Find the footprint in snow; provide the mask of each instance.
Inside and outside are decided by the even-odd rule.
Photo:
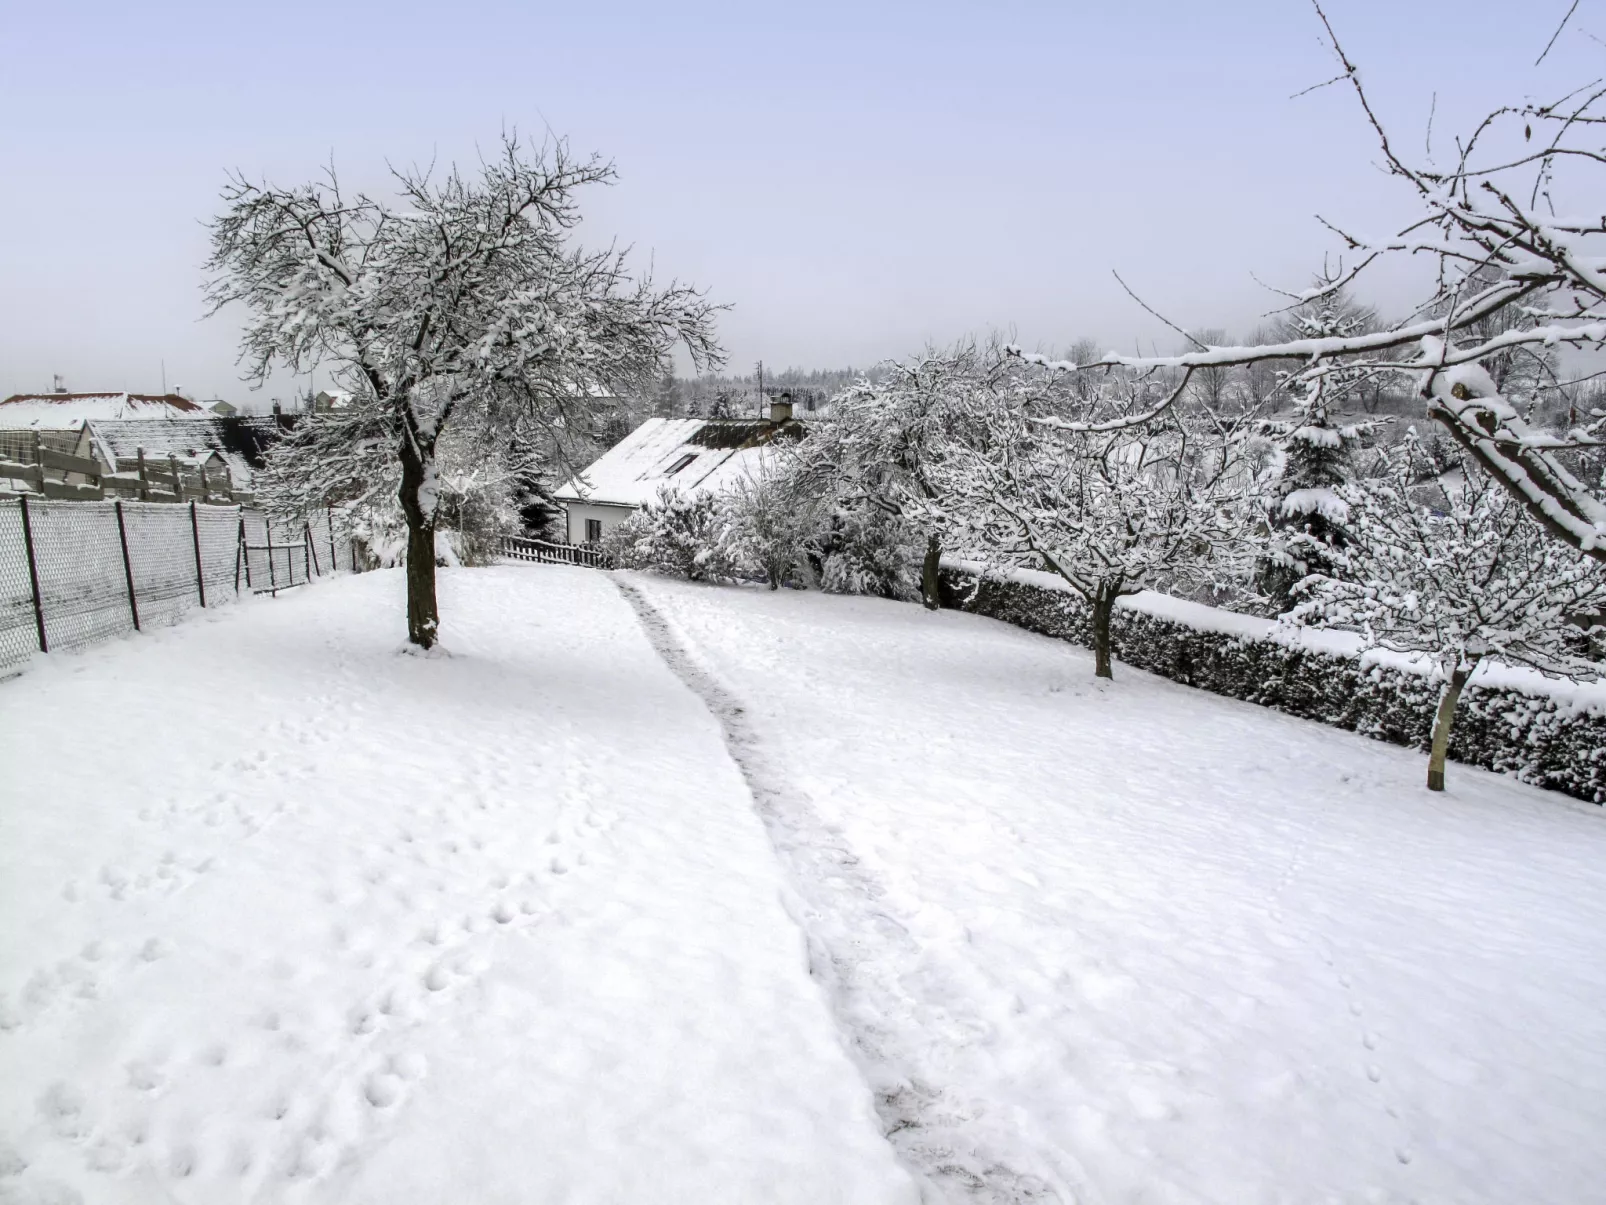
[[[166,1077],[160,1068],[147,1061],[134,1061],[127,1065],[126,1070],[129,1086],[139,1091],[153,1092],[161,1088],[166,1083]]]
[[[120,1172],[126,1166],[128,1159],[128,1152],[120,1142],[109,1138],[102,1138],[95,1141],[85,1153],[85,1163],[90,1170],[109,1174]]]
[[[197,1058],[202,1064],[213,1067],[222,1067],[228,1060],[228,1049],[223,1043],[212,1043],[202,1048],[198,1053]]]
[[[84,1116],[87,1101],[82,1092],[72,1085],[64,1081],[58,1081],[50,1086],[41,1094],[36,1103],[38,1112],[43,1121],[61,1138],[76,1138],[85,1135],[89,1128]]]
[[[8,1139],[0,1138],[0,1179],[17,1176],[27,1169],[28,1163]]]
[[[388,1108],[394,1105],[400,1100],[404,1087],[403,1080],[392,1074],[381,1072],[372,1074],[364,1079],[363,1094],[368,1103],[376,1108]]]
[[[378,1018],[371,1012],[361,1007],[352,1011],[348,1028],[353,1036],[362,1037],[376,1032],[379,1027]]]
[[[7,1205],[84,1205],[84,1198],[77,1190],[59,1181],[47,1179],[18,1185],[15,1189],[7,1187],[0,1199]]]

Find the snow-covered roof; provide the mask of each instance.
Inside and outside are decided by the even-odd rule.
[[[206,413],[199,405],[178,395],[146,395],[119,392],[109,393],[13,395],[0,403],[0,428],[50,430],[79,429],[85,421],[113,421],[133,419],[173,419]]]
[[[249,480],[252,471],[261,467],[266,449],[282,435],[281,421],[271,416],[220,416],[199,412],[194,416],[171,419],[138,419],[90,423],[91,438],[101,458],[109,462],[136,457],[142,449],[148,457],[205,457],[214,453],[223,456],[236,480]]]
[[[650,418],[580,474],[554,491],[557,499],[639,507],[655,500],[664,485],[686,495],[721,492],[745,479],[757,476],[780,442],[792,442],[803,436],[804,426],[797,421],[776,422],[760,419],[717,420]]]

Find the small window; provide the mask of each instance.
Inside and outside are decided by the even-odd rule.
[[[587,543],[595,543],[600,541],[602,537],[602,524],[600,519],[585,519],[585,538]]]
[[[674,463],[667,471],[666,476],[672,476],[679,472],[692,463],[696,458],[696,453],[691,453],[683,456]]]

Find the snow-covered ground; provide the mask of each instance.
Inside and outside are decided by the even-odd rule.
[[[521,565],[441,575],[446,658],[396,657],[401,577],[379,573],[206,614],[178,627],[38,664],[0,692],[0,1201],[706,1202],[1606,1201],[1606,812],[1454,764],[1444,797],[1422,791],[1419,755],[1116,668],[1115,683],[1094,682],[1088,653],[976,617],[866,599],[688,585],[635,575]]]
[[[607,576],[582,570],[512,567],[441,575],[452,658],[397,657],[402,577],[382,572],[211,613],[179,627],[45,662],[0,689],[0,1202],[185,1202],[867,1202],[916,1200],[807,966],[803,937],[782,906],[783,876],[715,722],[659,660]]]
[[[712,588],[633,577],[697,684],[725,714],[792,879],[810,907],[809,923],[844,1032],[853,1036],[899,1154],[956,1194],[1086,1202],[1606,1201],[1606,812],[1452,763],[1445,796],[1423,790],[1423,756],[1116,667],[1115,683],[1095,681],[1089,652],[977,617],[873,600]]]

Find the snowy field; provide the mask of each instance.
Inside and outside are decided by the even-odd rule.
[[[442,574],[445,658],[397,657],[401,576],[376,573],[207,614],[183,626],[40,663],[0,692],[0,1202],[941,1202],[1585,1202],[1606,1200],[1606,812],[1454,764],[1445,796],[1422,790],[1423,756],[1116,668],[1115,683],[1095,683],[1087,653],[980,618],[873,600],[686,585],[643,576],[521,565]]]

